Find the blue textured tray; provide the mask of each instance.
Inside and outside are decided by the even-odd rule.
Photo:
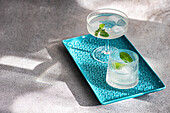
[[[107,84],[105,79],[106,77],[107,64],[96,61],[92,58],[91,53],[94,49],[100,46],[104,46],[105,42],[105,40],[99,39],[89,34],[87,35],[81,36],[65,40],[62,41],[65,46],[74,60],[80,70],[97,97],[101,104],[107,104],[122,100],[139,96],[149,93],[161,90],[165,88],[165,86],[158,76],[156,74],[146,62],[140,54],[125,36],[123,36],[119,38],[110,40],[110,45],[111,45],[119,49],[128,49],[136,52],[139,56],[139,80],[138,85],[133,88],[129,89],[117,89],[112,87]]]

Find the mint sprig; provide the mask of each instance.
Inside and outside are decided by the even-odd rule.
[[[112,63],[112,68],[116,69],[120,69],[127,64],[118,63],[120,62],[114,62],[116,63]]]
[[[100,23],[99,28],[103,29],[105,25],[106,24],[101,24]]]
[[[131,56],[127,53],[123,52],[122,51],[119,55],[121,59],[122,60],[126,63],[134,62],[133,61],[133,60]],[[122,67],[126,65],[127,64],[119,63],[120,62],[116,62],[112,63],[113,70],[114,69],[121,69]]]
[[[100,24],[99,27],[95,32],[95,36],[99,36],[98,35],[100,32],[100,36],[105,37],[109,37],[109,34],[105,31],[106,30],[102,28],[104,28],[105,24]]]
[[[133,60],[129,54],[124,52],[122,52],[119,54],[121,59],[126,63],[133,62]]]
[[[109,37],[109,34],[104,30],[106,29],[102,29],[100,32],[100,36],[107,37]]]
[[[98,32],[99,33],[101,29],[99,27],[99,29],[95,31],[95,36],[98,36]]]

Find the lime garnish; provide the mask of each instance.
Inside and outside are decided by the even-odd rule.
[[[122,52],[119,54],[121,59],[126,63],[133,62],[133,60],[129,54],[124,52]]]
[[[104,30],[106,29],[103,29],[105,25],[106,24],[100,24],[99,27],[95,32],[95,36],[99,36],[98,35],[100,31],[100,36],[105,37],[109,37],[109,34]]]

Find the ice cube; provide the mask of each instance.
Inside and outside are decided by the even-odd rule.
[[[115,15],[111,16],[110,17],[109,15],[108,20],[113,21],[115,21],[117,24],[118,20],[120,20],[120,17],[119,17]]]
[[[126,23],[123,19],[119,19],[117,22],[117,25],[120,26],[125,26],[126,24]]]
[[[97,29],[98,29],[100,24],[102,24],[98,21],[91,23],[92,28]]]
[[[116,33],[118,33],[123,31],[123,28],[119,26],[116,26],[112,27],[112,30]]]
[[[127,75],[131,73],[132,73],[132,68],[128,66],[121,66],[123,67],[115,71],[118,73],[123,75]]]
[[[103,24],[105,24],[105,27],[103,27],[107,30],[111,30],[111,28],[115,25],[116,25],[115,21],[111,21],[107,20],[108,21],[99,21]]]

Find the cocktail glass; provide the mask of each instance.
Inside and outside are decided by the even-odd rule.
[[[138,76],[139,64],[139,59],[138,54],[130,50],[122,49],[118,49],[120,50],[112,51],[111,52],[109,58],[107,70],[106,81],[110,86],[120,89],[126,89],[131,88],[137,85],[138,84],[139,74]],[[130,57],[131,62],[125,62],[124,60],[128,59]],[[127,55],[128,53],[129,57],[125,55]],[[123,57],[125,58],[122,58]]]
[[[87,17],[87,29],[90,34],[98,38],[104,39],[106,42],[105,41],[105,46],[102,46],[95,49],[92,53],[93,58],[98,61],[103,63],[107,63],[108,61],[109,55],[111,50],[115,50],[116,48],[112,46],[109,46],[109,41],[110,39],[114,39],[120,37],[125,34],[128,28],[128,18],[126,14],[121,11],[114,9],[106,8],[102,8],[104,9],[99,9],[90,13]],[[100,27],[101,26],[103,27]]]

